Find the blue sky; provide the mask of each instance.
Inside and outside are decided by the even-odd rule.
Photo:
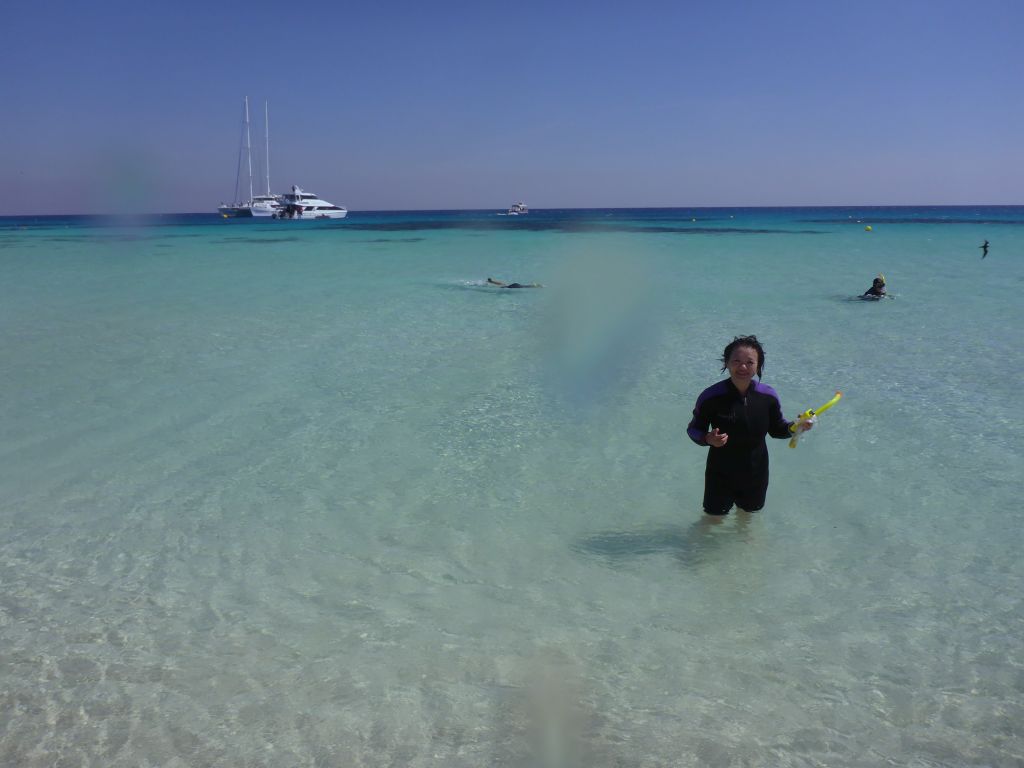
[[[270,103],[271,170],[274,192],[298,184],[352,210],[500,208],[522,198],[535,207],[1024,203],[1024,3],[1013,0],[870,2],[542,2],[330,3],[236,2],[207,3],[41,2],[6,7],[0,32],[0,214],[209,211],[233,196],[243,95],[252,102],[254,145],[262,140],[262,102]]]

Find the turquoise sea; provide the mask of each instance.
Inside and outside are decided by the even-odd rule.
[[[1024,207],[538,211],[514,219],[489,212],[357,213],[342,222],[227,221],[204,215],[118,221],[71,218],[0,218],[0,764],[12,766],[581,766],[1019,766],[1024,764],[1024,416],[1019,397],[1024,362]],[[705,453],[684,435],[697,394],[722,377],[718,357],[735,334],[757,333],[768,351],[764,380],[779,392],[787,416],[845,394],[795,450],[771,441],[772,480],[765,511],[709,525],[700,511]],[[894,299],[873,303],[854,300],[881,271]],[[535,291],[490,288],[485,278],[545,284]]]

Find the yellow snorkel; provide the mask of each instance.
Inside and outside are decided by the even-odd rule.
[[[826,403],[817,409],[810,409],[798,415],[796,421],[791,425],[790,430],[793,434],[789,442],[789,448],[796,448],[801,434],[804,430],[799,429],[800,425],[806,422],[812,422],[816,421],[816,417],[836,404],[842,397],[842,392],[837,391],[834,397]]]

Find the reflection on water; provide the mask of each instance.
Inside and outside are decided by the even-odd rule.
[[[751,519],[754,515],[746,512],[737,512],[728,516],[721,517],[706,515],[688,526],[671,526],[643,527],[620,531],[606,531],[582,537],[571,545],[574,551],[594,558],[606,565],[614,567],[632,559],[654,554],[664,553],[672,555],[684,566],[693,567],[706,561],[709,556],[720,552],[731,546],[749,541],[752,534]]]

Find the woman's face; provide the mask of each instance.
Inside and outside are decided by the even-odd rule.
[[[741,389],[745,389],[756,375],[758,368],[758,354],[756,349],[748,346],[739,346],[733,350],[727,362],[727,369],[734,384]]]

